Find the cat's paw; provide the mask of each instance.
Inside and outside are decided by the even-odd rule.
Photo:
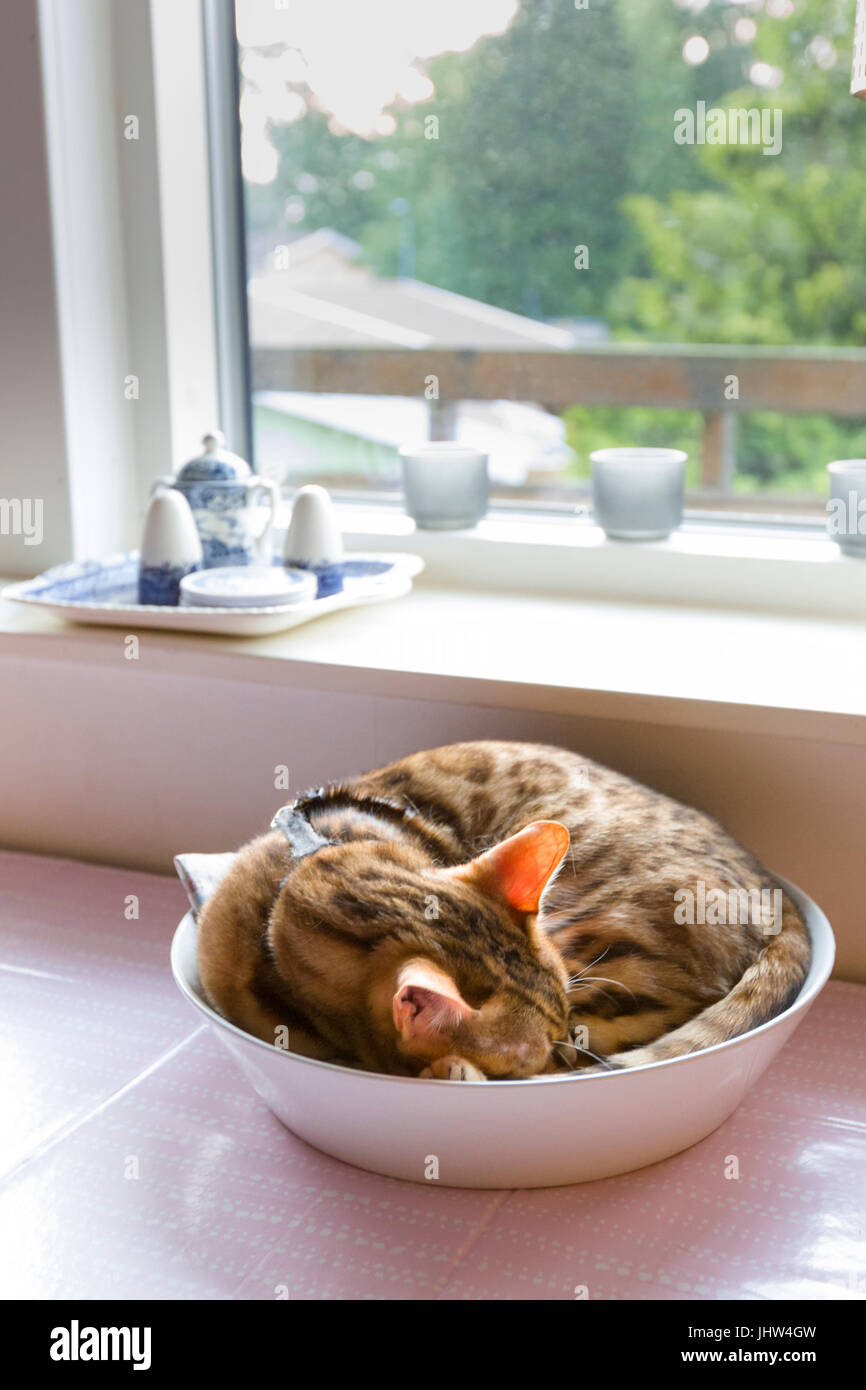
[[[437,1059],[420,1073],[420,1077],[457,1081],[485,1081],[486,1077],[475,1066],[459,1056],[450,1055],[445,1057]]]

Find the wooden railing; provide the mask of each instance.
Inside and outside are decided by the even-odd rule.
[[[866,416],[866,350],[829,348],[758,348],[733,346],[608,344],[566,351],[534,351],[347,349],[252,348],[253,390],[389,395],[427,399],[431,406],[431,437],[450,437],[459,401],[508,399],[535,403],[557,413],[569,406],[636,406],[700,410],[704,421],[701,469],[703,487],[723,494],[729,492],[736,467],[736,425],[739,412],[761,409],[790,413],[825,413],[846,417]]]

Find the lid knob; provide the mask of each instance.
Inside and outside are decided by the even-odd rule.
[[[182,466],[175,481],[184,484],[203,481],[217,484],[238,482],[249,478],[251,470],[248,462],[225,447],[225,436],[221,430],[214,428],[206,432],[202,438],[203,452]]]

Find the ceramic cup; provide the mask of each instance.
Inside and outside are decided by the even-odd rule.
[[[837,460],[827,465],[830,495],[827,504],[827,528],[830,536],[845,554],[866,559],[866,459]]]
[[[400,448],[405,506],[407,512],[421,529],[467,529],[475,526],[487,512],[489,494],[487,454],[455,442],[428,442]]]
[[[686,453],[678,450],[651,448],[609,448],[591,453],[593,510],[596,522],[612,540],[645,541],[664,539],[682,522]]]

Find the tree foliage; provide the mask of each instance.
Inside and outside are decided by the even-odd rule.
[[[752,344],[861,344],[866,328],[866,108],[847,93],[855,0],[792,0],[793,5],[715,0],[696,13],[667,0],[591,0],[580,10],[569,0],[523,0],[517,18],[503,35],[482,39],[467,53],[443,55],[428,66],[436,94],[426,105],[394,107],[395,132],[375,139],[332,134],[325,115],[315,111],[273,134],[282,158],[276,183],[249,192],[252,223],[273,229],[290,209],[289,235],[327,225],[359,240],[370,265],[383,275],[405,273],[495,305],[542,318],[597,316],[621,339]],[[742,485],[813,486],[827,455],[863,441],[866,421],[816,423],[768,415],[744,418],[741,439]],[[768,157],[759,145],[675,144],[674,112],[700,102],[724,108],[778,108],[782,113],[782,152]],[[575,411],[569,415],[573,439],[584,458],[590,445],[617,434],[614,413]],[[711,48],[707,62],[691,67],[682,57],[683,42],[693,33],[706,34]],[[621,441],[636,429],[655,435],[641,412],[619,412]],[[756,63],[782,75],[778,86],[759,86],[750,77]],[[574,252],[579,244],[588,247],[589,268],[575,269]],[[743,18],[755,23],[754,39],[740,42]],[[679,428],[691,439],[694,420],[684,415]]]

